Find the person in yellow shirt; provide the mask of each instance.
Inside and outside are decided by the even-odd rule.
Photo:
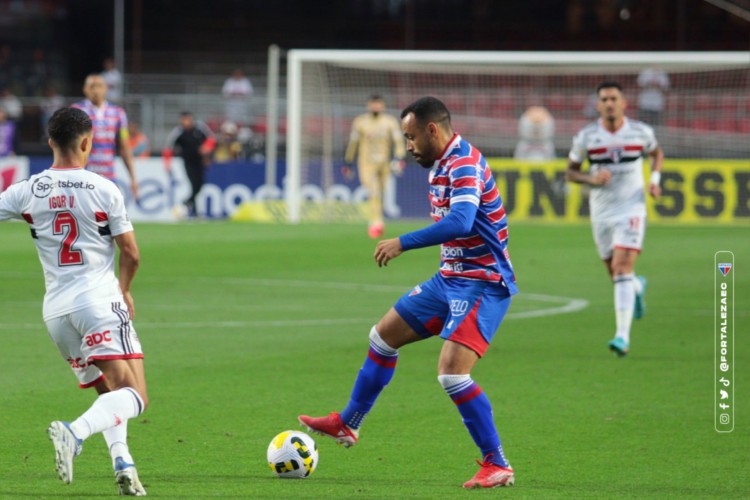
[[[399,122],[396,118],[385,113],[385,100],[379,95],[371,95],[367,102],[367,113],[357,116],[353,122],[348,146],[345,155],[345,163],[351,166],[356,156],[360,183],[367,190],[369,197],[369,226],[368,233],[371,238],[377,238],[383,235],[385,229],[382,198],[386,183],[393,169],[396,173],[400,173],[404,167],[405,148]],[[347,165],[344,169],[345,174],[351,175],[351,170]]]

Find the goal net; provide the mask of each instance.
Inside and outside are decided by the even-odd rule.
[[[520,141],[518,120],[530,106],[543,106],[553,118],[554,132],[547,142],[554,156],[563,164],[575,132],[598,117],[594,91],[598,82],[614,80],[622,84],[628,104],[627,116],[651,123],[668,158],[699,159],[746,159],[750,157],[750,61],[749,53],[687,52],[645,52],[631,53],[601,52],[448,52],[328,50],[291,50],[287,58],[287,172],[285,186],[288,221],[308,220],[308,212],[323,220],[345,220],[353,215],[341,205],[361,203],[367,195],[356,180],[347,180],[340,172],[353,118],[365,110],[365,102],[371,94],[383,95],[390,113],[398,117],[400,110],[421,96],[432,95],[442,100],[451,112],[454,129],[490,158],[513,158]],[[404,176],[391,180],[384,203],[387,217],[416,217],[428,215],[425,173],[411,163]]]

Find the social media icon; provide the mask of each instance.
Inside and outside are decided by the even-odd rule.
[[[718,380],[726,387],[727,387],[730,385],[730,381],[726,379],[723,377],[722,377]]]
[[[721,400],[728,399],[729,396],[728,395],[727,391],[724,390],[720,390],[720,398]]]
[[[724,413],[722,414],[720,414],[719,419],[720,423],[724,425],[729,424],[730,420],[730,416],[728,414]]]
[[[730,405],[723,403],[719,404],[719,406],[721,409],[725,410],[730,408]]]

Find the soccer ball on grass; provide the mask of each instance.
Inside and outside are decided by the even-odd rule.
[[[318,453],[317,446],[313,439],[304,432],[288,430],[280,433],[273,438],[267,450],[267,458],[270,469],[280,478],[307,478],[313,473],[318,464]]]

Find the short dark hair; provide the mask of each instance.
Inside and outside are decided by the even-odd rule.
[[[180,113],[180,117],[192,117],[193,115],[193,113],[189,111],[183,111]]]
[[[605,81],[601,83],[596,87],[596,93],[598,94],[600,90],[607,88],[615,88],[621,92],[622,93],[623,92],[623,88],[622,87],[618,82],[614,81]]]
[[[434,97],[428,96],[418,99],[401,111],[401,119],[405,118],[409,113],[413,114],[418,123],[424,125],[431,122],[438,123],[445,122],[450,128],[451,117],[449,111],[443,102]]]
[[[92,130],[92,122],[87,113],[80,109],[76,108],[65,107],[56,110],[48,122],[47,129],[49,137],[62,149],[69,149],[75,147],[74,141]]]
[[[375,101],[384,101],[384,99],[382,95],[375,93],[376,94],[371,94],[368,99],[368,102]]]

